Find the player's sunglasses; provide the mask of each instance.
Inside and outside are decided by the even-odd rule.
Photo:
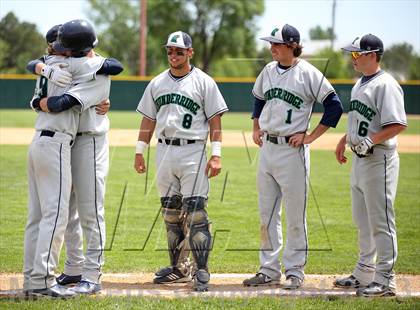
[[[354,52],[356,51],[351,52],[351,54],[352,58],[356,60],[357,59],[361,57],[362,55],[366,55],[371,53],[379,51],[379,49],[375,49],[377,50],[366,51],[360,52]]]
[[[170,56],[174,54],[178,56],[185,56],[187,52],[188,51],[176,50],[178,51],[167,50],[167,55]]]

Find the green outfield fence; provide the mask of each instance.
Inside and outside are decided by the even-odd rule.
[[[32,96],[35,84],[35,78],[31,75],[5,74],[0,74],[0,108],[17,109],[24,109],[28,108],[28,102]],[[114,77],[112,81],[110,98],[113,110],[135,110],[143,92],[151,77]],[[251,93],[252,88],[255,78],[215,78],[218,85],[229,107],[230,111],[235,112],[251,112],[253,104],[253,97]],[[404,91],[406,113],[411,114],[420,114],[420,81],[409,81],[400,83]],[[343,103],[345,111],[347,111],[351,90],[354,80],[330,80],[337,92]],[[314,112],[322,112],[322,106],[317,104]]]

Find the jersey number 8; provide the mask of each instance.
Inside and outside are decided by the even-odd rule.
[[[192,115],[190,114],[185,114],[183,120],[182,124],[183,128],[188,129],[191,127],[192,123]]]

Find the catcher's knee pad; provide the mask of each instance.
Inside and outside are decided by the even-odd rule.
[[[209,228],[209,224],[210,224],[206,210],[204,209],[208,201],[203,197],[191,197],[183,199],[183,209],[187,211],[186,221],[186,225],[189,231],[189,242],[198,269],[207,269],[208,258],[211,245],[211,236]]]
[[[161,197],[162,211],[162,215],[166,226],[168,243],[168,248],[170,260],[172,266],[176,266],[182,249],[179,248],[180,243],[184,240],[185,236],[183,230],[181,216],[182,200],[181,196],[173,196],[171,197]]]

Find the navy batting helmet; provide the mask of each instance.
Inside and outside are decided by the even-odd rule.
[[[59,28],[61,25],[61,24],[53,26],[48,32],[47,32],[45,37],[48,44],[51,44],[57,40],[58,32]]]
[[[58,33],[57,41],[53,45],[54,50],[61,52],[69,51],[73,54],[77,54],[82,55],[87,53],[96,46],[98,42],[94,29],[90,23],[85,20],[79,19],[67,22],[60,26]]]

